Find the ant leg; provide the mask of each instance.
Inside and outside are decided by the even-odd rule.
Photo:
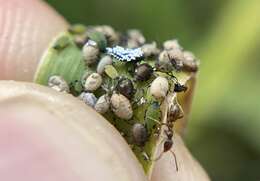
[[[147,116],[147,118],[162,126],[165,125],[163,126],[168,126],[167,123],[163,123],[149,116]]]
[[[176,169],[177,172],[179,170],[177,160],[176,153],[175,155],[174,151],[170,150],[170,151],[172,154],[174,158]]]

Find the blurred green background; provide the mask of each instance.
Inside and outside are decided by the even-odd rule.
[[[201,61],[201,67],[186,139],[187,144],[193,154],[202,164],[213,180],[230,181],[260,181],[260,133],[260,88],[260,50],[260,0],[167,0],[161,1],[153,0],[63,0],[46,0],[72,23],[84,23],[89,25],[100,24],[109,24],[121,31],[131,28],[139,28],[149,40],[156,40],[160,42],[176,37],[185,48],[193,51]]]

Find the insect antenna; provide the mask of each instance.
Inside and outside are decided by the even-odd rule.
[[[174,158],[176,170],[177,172],[179,169],[177,161],[176,153],[175,155],[174,151],[170,150],[170,151],[172,154]]]

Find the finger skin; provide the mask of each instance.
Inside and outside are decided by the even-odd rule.
[[[0,0],[0,79],[8,79],[28,81],[32,81],[34,73],[41,56],[52,38],[60,32],[65,30],[67,26],[67,22],[58,14],[44,2],[39,0]]]
[[[145,181],[146,178],[140,164],[127,144],[115,128],[100,115],[82,102],[68,94],[59,93],[49,88],[30,83],[19,83],[11,81],[0,81],[0,168],[0,172],[1,180],[10,181],[76,181],[85,181],[89,180],[102,181],[106,180],[109,181]]]
[[[173,138],[174,144],[172,149],[171,149],[176,155],[179,170],[177,172],[176,169],[175,163],[173,155],[169,152],[169,151],[165,153],[164,154],[162,158],[156,162],[153,173],[152,172],[152,177],[151,181],[210,181],[209,177],[208,176],[204,170],[199,164],[193,157],[188,150],[184,144],[180,136],[176,134]]]

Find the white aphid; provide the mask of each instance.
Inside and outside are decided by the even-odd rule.
[[[121,94],[113,93],[113,94],[110,101],[111,101],[111,106],[112,110],[116,116],[122,119],[128,120],[132,118],[133,114],[132,106],[131,106],[130,102],[126,97]]]
[[[113,61],[111,57],[109,56],[105,56],[103,57],[102,57],[97,66],[97,72],[98,74],[102,74],[104,72],[105,68],[107,65],[111,65]]]
[[[96,103],[94,109],[95,107],[95,109],[98,113],[102,114],[106,113],[109,109],[110,105],[110,99],[108,95],[106,94],[104,95],[103,95],[100,97],[98,99]]]
[[[60,76],[54,75],[55,76],[51,76],[48,81],[48,86],[53,89],[59,92],[62,92],[69,93],[69,87],[66,81]]]
[[[153,42],[149,44],[144,44],[141,48],[145,57],[149,57],[158,55],[160,51],[157,47],[157,46],[156,42]]]
[[[119,41],[119,36],[115,30],[110,26],[106,25],[100,25],[102,26],[98,26],[94,27],[95,30],[99,32],[104,34],[108,41],[110,45],[114,45],[118,43]]]
[[[85,91],[91,91],[91,92],[96,90],[101,86],[102,82],[102,78],[100,74],[96,73],[93,73],[89,75],[86,80],[84,86]]]
[[[90,40],[83,46],[82,50],[83,56],[87,65],[90,65],[94,63],[98,60],[99,54],[99,49],[97,43],[94,41]]]
[[[158,77],[151,83],[150,92],[156,99],[161,100],[165,98],[169,89],[169,85],[168,80],[164,77],[158,76],[160,77]]]
[[[146,41],[144,36],[143,35],[140,31],[135,29],[130,29],[132,30],[127,31],[127,38],[128,36],[127,47],[130,48],[136,48],[145,43],[145,41]]]
[[[184,51],[183,54],[184,54],[184,58],[189,61],[195,61],[196,59],[195,55],[191,52],[189,51]]]
[[[184,59],[184,55],[182,50],[178,49],[172,49],[167,51],[170,58],[171,59],[173,59],[183,61]]]
[[[180,49],[172,49],[167,51],[170,59],[174,64],[175,68],[178,70],[182,68],[183,67],[184,55],[182,50]]]
[[[97,101],[97,100],[96,96],[92,93],[87,92],[83,92],[79,95],[79,99],[83,101],[86,105],[88,105],[92,107],[94,107]]]
[[[168,40],[163,43],[163,46],[165,50],[178,49],[183,50],[183,49],[178,42],[178,40],[174,39],[172,40]]]
[[[158,69],[164,72],[169,72],[173,70],[173,66],[170,59],[168,52],[168,51],[165,50],[163,51],[159,54],[157,65]]]
[[[192,53],[188,51],[184,51],[183,53],[184,57],[183,65],[185,70],[191,71],[193,72],[198,70],[199,61],[196,58],[193,53]]]

